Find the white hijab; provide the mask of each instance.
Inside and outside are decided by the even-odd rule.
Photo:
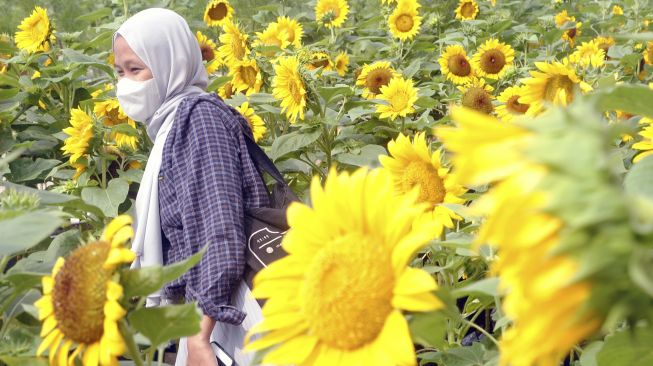
[[[135,233],[131,249],[138,255],[132,266],[134,268],[163,264],[162,245],[158,193],[158,177],[161,165],[164,143],[174,121],[176,109],[183,98],[204,93],[208,83],[208,76],[203,64],[199,44],[183,17],[171,10],[159,8],[150,8],[142,11],[127,19],[114,34],[113,41],[119,35],[123,37],[131,48],[151,70],[160,94],[166,97],[151,119],[144,121],[149,137],[154,141],[137,195],[133,214],[134,218]],[[160,292],[148,296],[148,303],[153,306],[160,302]]]

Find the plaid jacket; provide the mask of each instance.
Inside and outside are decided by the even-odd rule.
[[[246,314],[231,306],[231,298],[244,272],[246,239],[244,229],[244,209],[268,206],[268,192],[258,172],[247,151],[244,133],[252,134],[247,121],[233,108],[227,105],[215,94],[186,98],[180,104],[177,110],[174,123],[164,145],[159,181],[160,214],[163,242],[164,264],[173,263],[187,258],[208,244],[208,249],[200,263],[179,279],[168,284],[163,291],[167,296],[173,298],[185,297],[186,302],[196,301],[205,314],[218,321],[233,324],[241,324]],[[219,102],[220,108],[211,103],[210,98]]]

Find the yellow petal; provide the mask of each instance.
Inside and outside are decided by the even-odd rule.
[[[99,342],[97,342],[92,344],[84,351],[83,360],[83,365],[86,366],[98,366],[99,358],[99,353],[100,347]]]
[[[65,259],[62,257],[58,257],[53,267],[52,272],[52,278],[54,279],[59,271],[63,266],[65,263]]]
[[[52,345],[51,345],[49,353],[49,359],[50,365],[53,365],[56,357],[59,346],[64,337],[64,333],[59,333],[55,338]]]
[[[110,269],[114,267],[119,264],[126,263],[131,263],[135,259],[136,255],[134,252],[129,249],[125,248],[112,248],[109,253],[107,258],[104,264],[104,269]]]
[[[105,319],[115,321],[120,319],[124,317],[127,312],[119,305],[117,301],[107,301],[104,306]]]
[[[76,348],[70,356],[68,360],[68,366],[74,366],[75,364],[75,359],[79,354],[83,350],[84,346],[80,344]]]
[[[45,337],[47,335],[57,326],[57,322],[54,316],[50,316],[44,319],[42,327],[40,334],[41,337]]]
[[[133,238],[134,232],[131,226],[125,226],[118,230],[113,237],[111,242],[111,246],[114,247],[120,246],[124,245],[124,243]]]
[[[441,301],[431,293],[420,293],[422,294],[406,295],[395,295],[392,300],[392,306],[395,308],[411,311],[430,311],[438,309],[444,307]]]
[[[34,303],[35,307],[39,310],[39,320],[42,320],[53,314],[53,308],[52,299],[51,295],[44,295],[38,300]]]
[[[54,284],[54,281],[52,277],[48,276],[44,276],[43,278],[42,276],[42,282],[43,294],[48,296],[51,292]]]
[[[107,284],[107,300],[111,300],[116,301],[123,297],[123,287],[119,284],[113,281],[108,281]]]
[[[66,340],[61,346],[57,353],[57,365],[60,366],[67,366],[68,356],[70,348],[71,347],[73,342],[70,340]]]
[[[265,364],[274,364],[281,365],[302,363],[312,352],[318,341],[317,337],[307,336],[300,336],[289,340],[282,344],[277,348],[267,353],[263,360]]]
[[[132,217],[129,215],[120,215],[113,219],[106,227],[100,239],[109,242],[113,242],[113,238],[118,230],[127,225],[131,225],[132,221]]]
[[[415,352],[407,322],[403,316],[399,311],[392,311],[388,317],[380,334],[374,344],[376,350],[380,353],[385,353],[391,360],[393,365],[408,366],[416,365]]]
[[[58,329],[55,329],[49,334],[44,339],[37,350],[36,355],[39,356],[47,349],[51,346],[53,345],[54,341],[61,333]]]
[[[423,270],[415,268],[407,267],[395,284],[394,293],[401,295],[407,295],[416,294],[433,291],[438,288],[434,278],[430,274]]]

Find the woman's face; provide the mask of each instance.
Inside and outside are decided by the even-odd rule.
[[[131,48],[122,36],[117,36],[117,37],[114,43],[114,67],[119,79],[126,77],[129,79],[137,81],[145,81],[153,78],[152,72]]]

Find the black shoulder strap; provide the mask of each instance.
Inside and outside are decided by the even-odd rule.
[[[251,135],[246,132],[248,131],[243,131],[249,155],[255,163],[260,170],[267,172],[271,176],[278,182],[283,185],[287,185],[282,175],[271,160],[267,155],[255,141]]]

